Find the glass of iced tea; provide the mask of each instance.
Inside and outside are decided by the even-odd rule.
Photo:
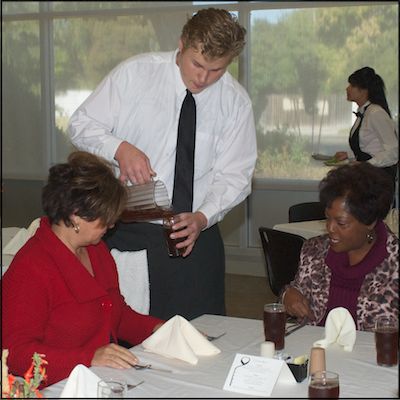
[[[185,251],[186,247],[180,248],[178,249],[176,246],[177,243],[184,241],[187,237],[172,239],[169,235],[174,232],[179,232],[172,230],[172,226],[179,221],[179,217],[171,215],[173,216],[164,217],[163,222],[163,228],[169,257],[173,257],[173,258],[181,256]]]
[[[278,353],[284,349],[285,341],[286,310],[283,304],[277,303],[272,303],[264,305],[264,326],[265,340],[270,341],[275,343],[275,349]]]
[[[324,398],[339,399],[339,374],[329,371],[317,371],[310,375],[308,390],[308,399],[320,398]]]
[[[399,335],[398,322],[394,318],[382,316],[377,318],[375,325],[375,339],[377,358],[377,365],[384,366],[388,367],[397,365],[398,359],[399,343],[398,345]]]

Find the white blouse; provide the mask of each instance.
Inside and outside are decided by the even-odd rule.
[[[358,108],[358,111],[365,114],[363,118],[359,134],[360,144],[360,149],[364,152],[369,154],[373,157],[367,161],[378,167],[385,167],[395,165],[398,161],[398,136],[394,122],[383,108],[376,104],[371,103],[368,101],[362,106]],[[352,135],[360,122],[360,118],[357,118],[351,130]],[[364,108],[368,106],[366,110]]]

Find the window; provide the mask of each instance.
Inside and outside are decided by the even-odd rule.
[[[340,150],[351,151],[348,145],[348,134],[355,117],[352,112],[358,106],[346,100],[347,77],[354,71],[366,65],[371,66],[385,80],[389,105],[394,116],[398,116],[398,7],[385,5],[345,6],[338,4],[338,6],[274,10],[255,10],[251,12],[251,84],[249,89],[253,100],[257,129],[259,154],[256,177],[261,178],[319,180],[326,174],[326,169],[320,161],[313,160],[310,156],[313,152],[331,155]]]
[[[273,219],[265,215],[266,191],[285,185],[285,190],[312,183],[314,187],[326,172],[324,165],[310,157],[312,152],[331,154],[338,150],[348,150],[347,136],[354,118],[352,112],[354,105],[346,100],[347,77],[355,70],[366,65],[373,67],[384,79],[387,89],[387,96],[393,117],[398,121],[398,2],[288,2],[284,1],[158,2],[68,2],[58,1],[24,2],[2,2],[2,152],[3,178],[45,180],[50,166],[64,161],[72,148],[65,130],[69,117],[112,68],[128,57],[147,51],[168,51],[176,48],[181,29],[188,17],[201,8],[210,6],[225,8],[236,14],[247,30],[247,44],[243,53],[228,69],[248,91],[253,102],[258,142],[258,159],[252,194],[248,202],[234,209],[225,220],[224,240],[226,244],[243,248],[258,246],[257,230],[262,215],[272,225]],[[274,204],[282,203],[276,192],[267,194]],[[293,202],[296,193],[291,192]]]

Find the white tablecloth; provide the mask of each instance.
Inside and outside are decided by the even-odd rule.
[[[273,229],[281,231],[295,234],[303,237],[307,239],[327,233],[326,228],[326,220],[314,220],[310,221],[307,221],[288,223],[274,225]]]
[[[254,397],[222,390],[228,372],[236,353],[260,355],[260,345],[264,338],[262,320],[256,320],[208,315],[204,315],[190,322],[199,329],[210,334],[216,334],[227,331],[226,335],[212,343],[222,350],[220,354],[210,357],[201,357],[197,365],[191,365],[185,362],[166,358],[144,351],[140,344],[132,349],[143,363],[151,363],[162,368],[172,369],[173,373],[160,372],[152,370],[138,371],[134,369],[118,370],[102,367],[91,367],[92,371],[102,378],[124,378],[130,383],[137,383],[143,379],[144,383],[128,392],[128,397],[160,398],[164,397],[185,398]],[[338,373],[340,381],[340,398],[383,398],[398,397],[398,367],[387,368],[377,366],[373,332],[357,332],[357,337],[353,352],[347,353],[334,344],[326,350],[327,369]],[[324,337],[324,328],[307,326],[286,337],[285,351],[293,356],[309,353],[313,342]],[[307,379],[300,383],[292,385],[279,384],[275,386],[271,397],[307,398],[308,393]],[[43,390],[45,397],[58,398],[67,380],[64,380]]]
[[[303,237],[307,239],[327,233],[326,226],[326,219],[322,220],[317,220],[297,222],[289,223],[277,224],[272,228],[281,231],[296,234]],[[399,209],[392,209],[388,214],[384,221],[387,225],[398,238],[399,236]]]

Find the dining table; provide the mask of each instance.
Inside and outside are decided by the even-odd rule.
[[[198,364],[194,365],[177,359],[169,358],[144,350],[141,344],[130,349],[140,360],[142,364],[150,363],[157,368],[166,369],[170,372],[149,369],[137,370],[133,368],[120,370],[106,367],[89,367],[100,379],[123,379],[133,385],[143,381],[140,385],[128,391],[128,398],[241,398],[246,397],[251,398],[255,396],[223,390],[224,384],[236,354],[246,354],[252,356],[260,356],[261,343],[265,341],[262,320],[221,316],[205,314],[189,322],[200,331],[212,335],[227,333],[212,343],[222,351],[214,356],[199,356]],[[377,365],[374,337],[374,332],[357,331],[355,344],[351,352],[344,351],[343,347],[335,343],[326,348],[326,368],[339,374],[340,390],[340,398],[399,398],[399,371],[397,367],[382,367]],[[324,338],[325,327],[306,325],[286,337],[284,352],[290,356],[309,355],[315,341]],[[277,381],[271,394],[270,398],[308,398],[308,377],[301,382],[288,383]],[[67,378],[46,388],[42,392],[45,398],[59,398]]]

